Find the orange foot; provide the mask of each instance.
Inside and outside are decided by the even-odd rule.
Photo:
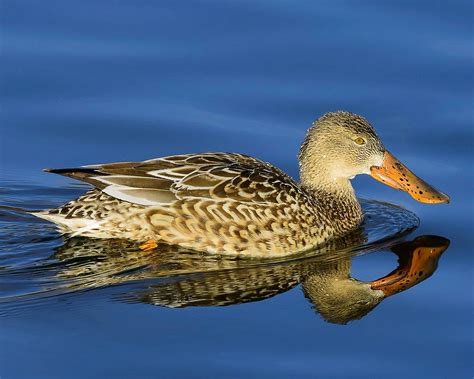
[[[158,245],[156,241],[154,240],[149,240],[143,244],[139,246],[140,249],[144,251],[150,251],[155,249]]]

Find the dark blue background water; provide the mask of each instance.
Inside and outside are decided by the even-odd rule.
[[[43,167],[63,167],[106,162],[140,160],[169,154],[208,151],[234,151],[258,156],[297,177],[296,154],[307,127],[324,112],[342,109],[365,115],[373,124],[387,147],[418,174],[452,196],[451,205],[426,206],[369,178],[356,178],[355,185],[359,195],[397,203],[415,212],[422,219],[417,234],[437,234],[452,240],[433,278],[385,302],[365,318],[343,326],[329,324],[314,314],[298,288],[266,301],[221,308],[189,308],[176,310],[142,305],[121,304],[93,295],[65,300],[61,307],[38,306],[32,311],[0,319],[0,374],[1,378],[164,377],[401,377],[459,378],[472,376],[472,298],[473,192],[472,149],[473,128],[472,25],[473,10],[471,1],[444,2],[440,1],[317,1],[51,1],[3,0],[0,6],[2,47],[1,74],[0,176],[5,193],[22,183],[52,190],[32,192],[31,197],[56,206],[62,198],[52,189],[71,184],[67,179],[41,173]],[[375,257],[355,260],[353,274],[369,280],[381,264],[389,271],[395,258],[382,253]],[[10,195],[10,205],[21,206],[30,195]]]

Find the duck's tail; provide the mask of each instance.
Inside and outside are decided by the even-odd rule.
[[[94,219],[74,217],[70,217],[57,211],[57,209],[50,210],[30,212],[30,214],[41,219],[54,223],[57,227],[61,233],[67,234],[71,234],[71,233],[79,235],[84,234],[88,231],[92,229],[96,229],[99,223]]]
[[[0,213],[5,212],[12,212],[18,215],[23,216],[33,216],[42,219],[46,220],[55,224],[63,234],[69,231],[65,226],[63,220],[62,222],[63,217],[57,217],[60,215],[50,213],[50,210],[29,210],[17,207],[8,206],[0,205]]]

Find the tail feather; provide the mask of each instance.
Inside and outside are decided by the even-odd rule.
[[[88,235],[87,231],[95,230],[99,228],[101,222],[93,219],[83,218],[68,218],[63,214],[56,213],[52,213],[47,210],[45,211],[35,212],[31,212],[32,215],[50,222],[54,223],[61,233],[67,234],[80,235]]]
[[[81,167],[79,168],[71,168],[53,169],[47,168],[43,170],[44,172],[57,174],[86,182],[93,185],[98,188],[102,189],[106,187],[106,185],[100,181],[96,179],[96,177],[105,175],[94,168],[85,168]]]

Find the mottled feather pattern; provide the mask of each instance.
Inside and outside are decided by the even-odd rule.
[[[324,243],[333,236],[355,228],[361,220],[360,204],[354,199],[335,198],[333,194],[318,193],[301,187],[289,176],[270,164],[245,155],[228,153],[206,153],[172,156],[140,162],[127,162],[88,166],[78,169],[50,170],[89,183],[97,187],[80,198],[41,216],[59,224],[64,232],[100,238],[127,238],[142,241],[151,239],[188,248],[220,254],[238,254],[248,256],[286,255],[305,250]],[[94,221],[78,228],[73,223],[61,222],[72,218]],[[342,201],[335,210],[328,214],[325,204]]]

